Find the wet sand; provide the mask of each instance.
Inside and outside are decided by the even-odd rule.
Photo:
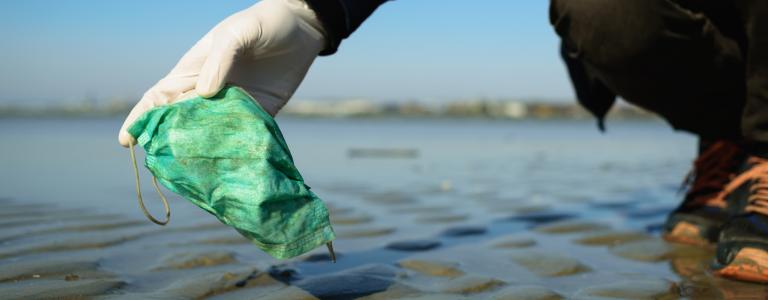
[[[126,150],[114,146],[114,131],[120,120],[107,123],[55,122],[56,126],[21,121],[0,126],[0,134],[15,141],[3,148],[0,195],[0,299],[498,299],[766,299],[768,286],[719,279],[708,272],[714,250],[669,244],[657,237],[666,215],[677,203],[676,186],[689,165],[695,144],[670,133],[664,125],[614,125],[607,137],[594,133],[593,123],[537,124],[358,121],[305,121],[281,124],[308,185],[328,204],[337,237],[338,264],[331,264],[324,247],[293,260],[276,261],[202,211],[179,197],[170,197],[173,213],[170,225],[161,228],[145,220],[135,203]],[[418,148],[418,158],[348,158],[348,148]],[[90,151],[63,151],[54,158],[42,147],[63,136],[62,132],[81,133],[66,138]],[[161,212],[150,187],[144,192],[154,213]],[[316,133],[334,132],[332,140]],[[92,133],[80,128],[99,128]]]
[[[276,261],[261,253],[233,231],[203,214],[196,221],[182,220],[168,227],[157,227],[137,217],[97,214],[81,209],[29,205],[8,199],[1,200],[4,209],[0,237],[0,299],[70,298],[129,299],[149,298],[166,299],[587,299],[761,299],[768,296],[767,286],[725,280],[712,276],[707,270],[713,254],[712,250],[667,243],[657,237],[656,227],[668,209],[639,209],[636,201],[602,203],[585,201],[563,208],[537,207],[508,199],[455,197],[455,191],[447,189],[408,194],[395,191],[375,191],[369,187],[342,189],[316,187],[326,193],[360,199],[355,202],[328,202],[338,237],[339,263],[331,264],[323,248],[290,261]],[[472,200],[472,205],[458,203]]]

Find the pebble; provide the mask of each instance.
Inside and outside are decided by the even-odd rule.
[[[680,294],[679,288],[674,283],[664,280],[627,280],[618,282],[596,285],[583,288],[574,294],[573,299],[641,299],[678,299]]]
[[[592,222],[576,220],[577,221],[569,220],[564,221],[560,221],[540,226],[535,228],[535,231],[544,233],[555,234],[561,234],[581,232],[589,231],[604,230],[610,228],[606,225]]]
[[[500,287],[506,284],[505,282],[491,277],[476,275],[467,275],[459,277],[443,282],[439,283],[437,290],[445,293],[470,294],[483,293]]]
[[[411,259],[399,261],[398,265],[403,268],[415,271],[419,273],[431,276],[448,277],[456,277],[464,275],[464,272],[457,268],[457,264],[438,261]]]
[[[480,226],[462,226],[458,227],[453,227],[446,230],[442,233],[443,236],[454,237],[460,237],[477,235],[481,235],[487,233],[487,228]]]
[[[295,285],[307,291],[311,294],[321,299],[351,299],[366,296],[384,291],[394,284],[395,280],[398,275],[398,270],[390,265],[376,264],[372,264],[338,272],[309,278],[295,282]]]
[[[511,236],[507,236],[496,240],[496,241],[492,242],[494,248],[525,248],[534,246],[537,243],[534,239],[527,237]]]
[[[388,249],[400,251],[425,251],[433,249],[439,247],[441,244],[441,242],[436,240],[407,240],[403,241],[397,241],[389,244],[385,247]]]
[[[645,240],[653,238],[644,232],[628,231],[617,231],[607,230],[609,231],[604,231],[586,235],[575,240],[576,243],[584,245],[601,246],[614,246],[640,240]]]
[[[543,253],[531,251],[526,251],[526,252],[513,255],[512,259],[517,263],[523,266],[531,272],[541,276],[555,277],[558,276],[566,276],[591,271],[591,269],[583,264],[579,261],[573,258],[551,253]]]
[[[557,293],[550,290],[544,287],[528,285],[522,285],[518,286],[509,286],[495,293],[488,300],[559,300],[564,298]]]
[[[172,269],[188,269],[236,263],[235,253],[230,251],[207,251],[209,252],[185,253],[174,253],[167,256],[163,259],[163,263],[159,266],[154,268],[155,270]]]

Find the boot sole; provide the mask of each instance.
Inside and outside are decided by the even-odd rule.
[[[676,224],[673,229],[668,232],[662,233],[662,238],[668,242],[684,244],[696,246],[706,246],[710,247],[714,245],[712,242],[702,236],[702,231],[700,227],[687,222],[681,221]]]
[[[738,280],[762,283],[768,283],[768,252],[759,249],[751,248],[743,248],[738,252],[733,260],[728,264],[714,271],[715,274],[724,277]]]

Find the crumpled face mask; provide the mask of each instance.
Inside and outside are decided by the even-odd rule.
[[[147,112],[131,125],[128,131],[146,151],[145,165],[154,176],[153,182],[166,208],[166,220],[160,222],[146,211],[141,197],[135,158],[131,144],[139,203],[147,216],[153,222],[163,225],[168,222],[170,211],[157,182],[215,216],[222,222],[234,228],[261,249],[277,259],[296,257],[326,243],[335,261],[331,242],[335,237],[325,205],[308,187],[294,164],[287,145],[274,119],[266,112],[242,88],[228,87],[209,100],[199,97],[155,108]]]

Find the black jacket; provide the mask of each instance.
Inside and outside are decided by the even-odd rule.
[[[327,33],[327,46],[319,55],[330,55],[336,52],[341,41],[351,35],[377,8],[388,0],[304,0],[315,12],[322,23]]]

